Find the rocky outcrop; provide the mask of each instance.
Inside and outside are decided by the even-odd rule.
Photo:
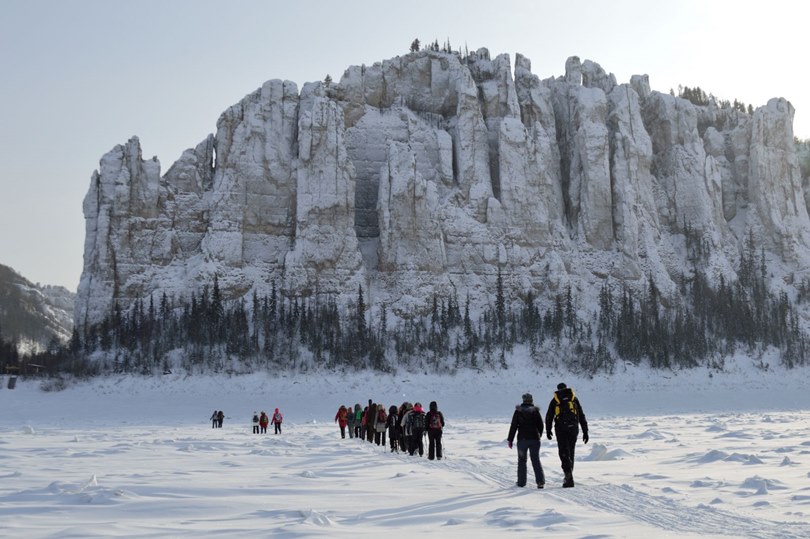
[[[685,229],[710,247],[709,274],[734,279],[743,238],[753,235],[774,263],[773,286],[782,286],[788,273],[804,273],[810,253],[810,221],[792,135],[793,109],[786,100],[774,100],[750,114],[715,105],[696,106],[686,100],[651,90],[647,76],[636,75],[625,85],[593,61],[570,57],[563,76],[543,80],[532,73],[530,60],[517,54],[513,68],[509,57],[481,49],[466,56],[434,51],[412,53],[368,66],[350,67],[336,84],[308,83],[300,92],[294,83],[271,80],[222,114],[215,134],[188,151],[161,178],[157,159],[143,160],[137,138],[103,156],[83,205],[87,224],[84,266],[75,317],[80,325],[98,322],[117,303],[125,308],[134,300],[161,293],[184,297],[217,278],[226,298],[268,292],[273,283],[290,295],[328,294],[349,302],[363,285],[370,306],[386,303],[398,317],[428,309],[434,295],[469,295],[473,307],[489,304],[499,270],[513,299],[531,290],[542,300],[570,285],[575,288],[585,310],[605,279],[640,287],[653,280],[665,301],[678,301],[677,281],[695,266],[685,249]]]

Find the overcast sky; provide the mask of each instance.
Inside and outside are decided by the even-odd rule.
[[[196,145],[214,130],[220,113],[271,78],[288,79],[298,83],[323,79],[328,73],[337,81],[349,65],[367,64],[407,53],[412,39],[449,41],[454,49],[487,47],[493,54],[520,52],[531,59],[533,72],[543,78],[562,75],[566,58],[573,55],[598,62],[621,83],[635,74],[649,74],[652,89],[666,92],[679,85],[698,86],[719,97],[760,106],[772,97],[785,97],[796,107],[795,135],[810,139],[810,99],[806,36],[810,10],[803,2],[773,0],[766,2],[599,0],[592,1],[436,0],[377,1],[118,0],[3,0],[0,21],[0,156],[0,260],[33,281],[76,289],[81,274],[84,236],[83,198],[101,155],[137,134],[146,158],[158,156],[163,174],[185,149]]]

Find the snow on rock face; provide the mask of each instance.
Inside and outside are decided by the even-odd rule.
[[[802,270],[810,257],[810,223],[792,137],[793,108],[778,98],[750,115],[712,104],[704,107],[651,90],[647,76],[637,75],[624,85],[595,62],[569,57],[564,76],[542,80],[532,73],[529,59],[516,54],[513,73],[510,57],[480,49],[466,56],[426,50],[368,65],[350,67],[336,84],[308,83],[299,91],[295,83],[273,79],[221,114],[216,133],[184,153],[162,178],[158,160],[143,160],[137,137],[103,155],[83,205],[86,221],[85,263],[76,306],[77,324],[98,323],[118,302],[125,309],[135,300],[164,293],[186,297],[217,277],[226,299],[270,292],[271,283],[296,294],[331,294],[350,299],[362,284],[371,305],[384,302],[402,317],[428,307],[434,295],[469,294],[474,307],[488,303],[499,269],[513,299],[532,288],[540,299],[571,285],[588,295],[609,278],[640,287],[650,276],[664,295],[677,293],[673,281],[690,266],[682,249],[684,224],[713,245],[712,264],[723,274],[733,273],[744,234],[751,229],[785,273]]]
[[[288,286],[303,291],[316,283],[326,291],[344,292],[350,297],[361,283],[365,282],[364,268],[355,230],[355,172],[346,152],[345,131],[342,112],[335,102],[325,98],[321,84],[307,84],[302,92],[298,129],[300,143],[297,188],[295,192],[295,226],[293,246],[287,253],[284,265]]]
[[[764,228],[764,235],[779,255],[792,261],[807,262],[807,253],[810,246],[810,231],[801,178],[793,140],[792,123],[794,112],[792,105],[784,99],[771,99],[765,107],[758,108],[754,113],[751,124],[751,146],[749,165],[748,195]]]

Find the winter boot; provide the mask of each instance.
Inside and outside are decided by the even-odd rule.
[[[563,488],[570,488],[574,487],[574,480],[571,472],[570,471],[566,472],[565,471],[565,476],[563,484]]]
[[[537,484],[537,488],[539,489],[543,489],[544,487],[544,483],[542,483],[538,482]]]

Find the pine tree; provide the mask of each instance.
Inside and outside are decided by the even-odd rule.
[[[503,334],[505,329],[506,321],[504,288],[502,275],[500,266],[498,266],[498,270],[496,284],[496,319],[499,332],[499,337],[503,342]]]
[[[356,311],[356,324],[358,341],[363,347],[365,346],[366,332],[367,327],[366,324],[365,310],[366,310],[363,294],[363,290],[362,285],[358,285],[358,297]]]
[[[569,336],[573,336],[576,335],[576,315],[573,303],[573,298],[571,286],[569,285],[566,289],[565,312],[565,324],[569,332]]]
[[[614,317],[613,308],[613,299],[611,289],[607,282],[605,282],[600,290],[599,297],[599,308],[600,306],[597,333],[601,338],[612,334],[613,322]]]
[[[380,309],[379,334],[379,339],[381,343],[386,343],[388,329],[387,328],[387,311],[386,304],[382,302]]]
[[[219,343],[224,342],[224,318],[225,316],[223,303],[217,275],[215,273],[210,306],[208,314],[210,331],[212,332],[214,342]]]

